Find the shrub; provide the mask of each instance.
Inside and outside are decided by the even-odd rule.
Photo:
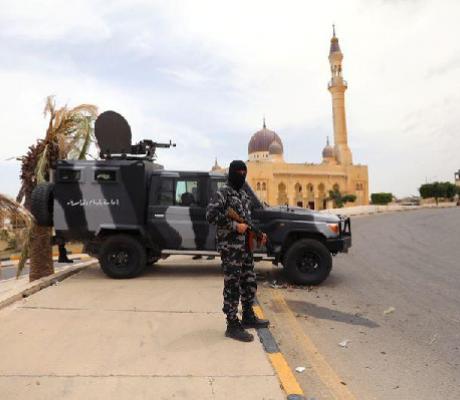
[[[371,200],[372,204],[377,205],[386,205],[392,201],[393,197],[392,193],[381,192],[379,193],[372,193],[371,196]]]

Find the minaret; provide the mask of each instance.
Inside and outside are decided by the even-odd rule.
[[[332,96],[333,121],[334,125],[334,142],[335,156],[339,164],[346,165],[352,165],[352,155],[348,146],[346,120],[345,113],[345,101],[344,94],[347,87],[347,83],[342,76],[342,65],[343,55],[340,49],[338,39],[335,34],[335,27],[333,24],[333,36],[331,40],[329,59],[331,71],[331,79],[328,85],[328,88]]]

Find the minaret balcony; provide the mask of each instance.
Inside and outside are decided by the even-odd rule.
[[[335,86],[343,86],[347,88],[348,86],[348,84],[346,80],[340,79],[342,80],[332,80],[328,82],[328,89]]]

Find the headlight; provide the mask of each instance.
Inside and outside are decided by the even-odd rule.
[[[335,223],[331,224],[327,224],[328,228],[334,233],[338,235],[339,233],[339,227],[338,223]]]

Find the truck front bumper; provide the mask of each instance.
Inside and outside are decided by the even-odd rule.
[[[351,222],[349,217],[345,217],[341,216],[341,218],[339,225],[339,234],[337,238],[326,239],[326,245],[330,252],[333,253],[343,252],[347,253],[349,248],[352,246],[351,227]]]

